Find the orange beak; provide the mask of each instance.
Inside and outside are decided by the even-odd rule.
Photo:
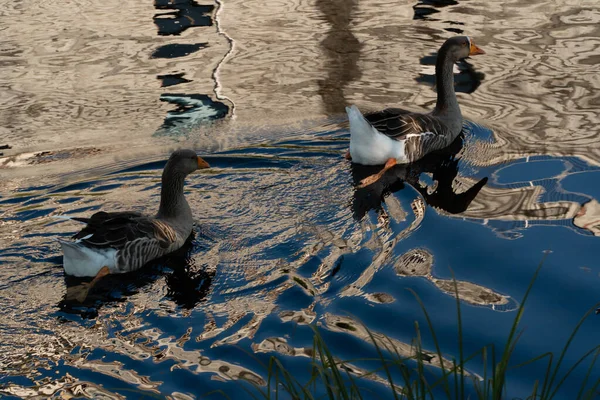
[[[471,41],[469,56],[477,55],[482,54],[486,54],[484,50],[481,49],[477,46]]]
[[[210,166],[205,160],[200,157],[197,157],[197,159],[198,169],[202,169],[209,168]]]

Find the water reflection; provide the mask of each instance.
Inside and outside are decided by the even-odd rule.
[[[103,305],[109,302],[122,302],[138,292],[145,287],[164,277],[166,285],[166,298],[170,299],[184,309],[192,309],[209,295],[215,271],[196,265],[196,257],[202,252],[201,248],[207,246],[205,237],[195,238],[196,234],[193,232],[182,247],[176,251],[159,259],[140,270],[131,273],[114,276],[110,275],[102,279],[90,292],[83,302],[77,300],[70,295],[83,283],[90,280],[65,275],[66,291],[58,306],[61,311],[70,314],[77,314],[85,318],[95,318]]]
[[[208,43],[196,43],[194,44],[170,44],[162,46],[158,48],[152,53],[151,58],[174,58],[183,57],[191,54],[197,51],[206,47]]]
[[[161,82],[161,87],[165,87],[172,86],[180,84],[187,83],[191,82],[192,81],[185,78],[184,79],[185,73],[177,73],[179,74],[174,74],[158,75],[157,77]]]
[[[521,297],[543,249],[553,248],[524,319],[529,326],[521,338],[518,357],[531,358],[560,344],[585,307],[597,300],[597,239],[600,210],[594,170],[599,164],[597,96],[599,15],[583,3],[509,0],[502,2],[416,2],[417,7],[386,2],[339,3],[340,16],[325,3],[229,1],[215,17],[188,2],[158,2],[174,13],[151,21],[153,2],[99,2],[65,5],[59,2],[6,3],[0,81],[2,88],[0,136],[13,147],[1,161],[0,294],[7,316],[0,326],[0,390],[2,395],[124,397],[135,391],[152,396],[204,395],[203,388],[223,389],[235,399],[240,386],[222,381],[247,376],[261,384],[262,368],[236,350],[280,351],[295,373],[304,371],[312,339],[306,323],[321,323],[336,335],[331,348],[340,359],[352,358],[369,340],[345,311],[354,312],[371,330],[407,344],[414,333],[408,325],[421,315],[404,288],[411,287],[422,296],[443,338],[455,336],[455,304],[445,267],[449,264],[456,272],[464,308],[464,329],[473,345],[502,344],[512,316],[493,311],[505,296]],[[65,291],[55,237],[67,230],[50,222],[49,215],[68,212],[92,212],[100,206],[143,206],[157,200],[150,189],[159,184],[160,161],[150,166],[143,155],[113,153],[132,144],[157,155],[157,145],[172,142],[151,136],[164,120],[160,95],[182,113],[192,111],[214,92],[225,93],[239,105],[235,148],[213,156],[216,167],[207,178],[195,182],[191,201],[200,222],[219,226],[224,232],[211,254],[195,249],[196,263],[175,271],[157,265],[128,284],[98,292],[97,318],[83,319],[73,310],[56,311]],[[336,103],[363,101],[373,110],[393,105],[424,106],[434,100],[427,57],[451,30],[480,38],[489,54],[472,66],[459,65],[459,98],[464,117],[488,123],[493,129],[469,130],[460,157],[449,158],[440,172],[391,175],[389,189],[373,188],[371,209],[383,208],[356,221],[352,203],[363,194],[353,191],[351,167],[340,158],[349,140],[344,126],[320,125],[318,118],[336,111]],[[179,49],[167,45],[209,43],[189,56],[148,59],[155,50]],[[594,326],[587,324],[572,346],[578,355],[597,343]],[[61,191],[51,186],[68,171],[86,169],[88,176]],[[283,133],[271,123],[307,116],[309,123]],[[198,151],[234,135],[228,130],[212,129]],[[262,146],[253,146],[246,125],[269,126],[261,131]],[[511,386],[529,387],[526,376],[509,380]],[[225,31],[235,39],[235,49],[220,34]],[[456,356],[454,344],[444,343],[444,351]],[[478,191],[474,198],[459,199],[467,190]],[[419,61],[425,73],[415,80]],[[565,381],[565,398],[574,387]],[[413,19],[420,8],[426,18]],[[300,356],[290,362],[286,352]],[[210,268],[199,268],[210,257]],[[118,170],[125,162],[132,170]]]
[[[387,195],[403,188],[405,181],[420,192],[427,204],[452,214],[463,213],[468,207],[488,181],[487,176],[481,179],[466,190],[456,194],[454,182],[458,175],[459,167],[459,158],[455,158],[462,148],[464,139],[463,135],[459,135],[455,141],[446,149],[430,154],[414,163],[407,165],[397,165],[391,169],[378,181],[371,185],[356,190],[353,201],[354,217],[359,220],[371,209],[381,210],[381,204]],[[370,167],[352,163],[352,178],[356,186],[364,178],[378,171],[381,167]],[[433,182],[433,188],[423,184],[421,180],[423,174],[430,174]]]
[[[163,123],[155,132],[153,136],[179,136],[188,134],[190,129],[206,122],[223,118],[229,114],[230,108],[227,104],[212,99],[208,94],[170,93],[165,93],[160,96],[160,100],[176,105],[176,109],[168,112]],[[213,17],[214,5],[199,5],[193,0],[179,0],[173,1],[155,0],[155,8],[161,10],[176,10],[155,15],[153,19],[159,30],[157,34],[165,36],[179,35],[190,27],[208,27],[213,26]],[[170,43],[156,48],[150,57],[160,59],[170,59],[187,57],[210,46],[208,42],[199,43]],[[157,75],[163,87],[186,84],[193,81],[183,78],[185,72]],[[209,78],[214,80],[215,96],[218,96],[216,89],[219,85],[217,75],[213,72]],[[224,59],[227,54],[222,54]]]
[[[180,135],[189,133],[190,127],[197,126],[204,122],[223,118],[229,113],[229,107],[224,103],[212,100],[208,95],[196,94],[182,94],[166,93],[160,96],[160,100],[178,106],[175,110],[169,111],[161,127],[156,131],[155,136],[170,135]]]
[[[459,1],[453,0],[419,0],[416,5],[413,6],[414,14],[413,19],[417,20],[424,19],[434,21],[438,20],[430,17],[430,16],[440,12],[437,8],[441,8],[453,5],[457,5]]]
[[[153,17],[154,21],[158,28],[159,35],[179,35],[189,28],[201,26],[212,26],[213,24],[211,15],[214,9],[214,5],[199,5],[195,0],[155,0],[155,7],[159,10],[174,10],[158,14]]]
[[[311,347],[293,348],[284,337],[270,337],[259,343],[253,344],[252,349],[255,353],[276,353],[280,355],[300,357],[320,360],[319,354],[315,354],[315,350]],[[343,360],[333,355],[333,359],[336,363],[338,367],[346,373],[351,374],[355,377],[376,382],[389,388],[390,382],[376,374],[372,374],[370,370],[359,367],[352,363]],[[327,363],[328,360],[323,360],[323,363]],[[401,387],[396,386],[398,390]]]
[[[423,277],[429,280],[444,293],[454,296],[458,293],[459,298],[463,301],[473,305],[490,307],[497,311],[514,311],[518,305],[510,296],[506,296],[495,292],[489,288],[466,281],[447,279],[441,279],[434,276],[432,272],[434,263],[434,257],[428,249],[420,248],[410,250],[399,257],[395,262],[394,267],[397,274],[402,277]]]
[[[589,231],[595,236],[600,236],[600,204],[597,199],[592,199],[581,206],[581,208],[578,212],[574,218],[573,222],[576,226]]]
[[[330,26],[324,38],[320,43],[327,59],[326,67],[327,77],[318,81],[319,88],[318,92],[322,99],[326,114],[333,115],[344,111],[344,107],[348,104],[344,91],[345,87],[351,82],[360,78],[361,74],[358,64],[360,54],[361,44],[351,30],[352,16],[358,4],[358,0],[317,0],[316,5]]]
[[[265,377],[261,368],[232,349],[256,350],[256,355],[274,351],[304,359],[313,341],[306,335],[307,324],[321,323],[328,332],[360,342],[366,348],[371,341],[357,321],[362,319],[381,341],[383,331],[411,356],[409,338],[402,321],[417,317],[404,293],[407,286],[426,296],[436,296],[434,311],[455,307],[452,281],[444,273],[449,257],[460,257],[488,244],[478,238],[485,235],[485,228],[467,236],[469,244],[466,251],[454,252],[446,238],[495,222],[473,217],[474,225],[462,220],[479,212],[490,214],[500,207],[482,194],[512,192],[516,188],[548,187],[548,174],[558,182],[567,175],[568,162],[517,162],[502,169],[478,169],[465,162],[464,153],[470,141],[487,136],[467,123],[464,136],[445,152],[435,153],[413,165],[391,171],[383,179],[384,184],[355,192],[353,183],[369,172],[346,162],[341,155],[347,147],[348,131],[330,127],[308,139],[298,139],[215,154],[207,158],[213,168],[201,177],[190,176],[188,198],[201,233],[182,254],[93,289],[88,303],[76,304],[65,300],[59,250],[53,246],[53,235],[67,235],[68,228],[50,220],[49,215],[91,213],[100,207],[143,207],[159,201],[156,190],[164,161],[148,160],[109,175],[63,185],[30,188],[2,201],[5,225],[0,226],[1,256],[8,266],[0,271],[7,283],[0,293],[13,310],[10,329],[0,332],[13,358],[40,357],[48,366],[49,381],[59,385],[66,373],[76,377],[68,388],[84,384],[86,373],[93,373],[93,382],[123,382],[145,392],[171,396],[171,384],[186,386],[189,393],[200,394],[198,387],[187,387],[186,382],[204,381],[206,387],[219,387],[210,377],[226,380],[247,377],[262,385]],[[460,297],[468,316],[482,309],[490,312],[514,310],[513,296],[522,294],[511,287],[496,287],[495,280],[505,276],[504,265],[485,269],[494,282],[476,274],[490,257],[453,261]],[[4,392],[50,390],[35,378],[24,383],[16,378],[45,374],[43,367],[11,363],[7,368],[11,374]],[[381,326],[388,313],[406,313],[409,317],[398,317],[399,324]],[[23,346],[14,333],[19,329],[34,330]],[[533,208],[549,206],[548,197],[531,198]],[[372,368],[357,362],[350,367],[357,375]],[[568,193],[553,191],[550,199],[572,199]],[[60,347],[47,341],[49,334],[66,342]],[[573,165],[569,172],[585,171],[587,167]],[[334,342],[336,353],[346,348]],[[435,354],[425,352],[435,366]],[[31,321],[31,309],[40,310]],[[358,318],[343,316],[349,310]],[[45,295],[31,297],[31,291]],[[140,367],[146,361],[152,369]],[[235,385],[225,386],[233,393]]]
[[[455,91],[469,94],[474,92],[478,88],[485,77],[485,73],[477,71],[473,65],[464,59],[455,64],[455,69],[458,69],[458,73],[454,74]],[[420,64],[426,66],[426,67],[415,80],[420,83],[425,83],[433,87],[435,84],[435,64],[437,56],[437,52],[431,55],[423,57],[419,60]]]

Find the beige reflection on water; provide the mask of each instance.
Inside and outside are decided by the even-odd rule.
[[[515,0],[491,4],[483,0],[439,8],[431,18],[414,20],[413,1],[329,2],[314,0],[253,2],[232,0],[215,9],[213,26],[188,28],[180,36],[159,36],[152,18],[157,11],[151,2],[124,5],[120,3],[38,2],[33,0],[9,5],[0,20],[7,28],[2,49],[0,119],[2,141],[14,146],[5,154],[14,155],[29,151],[54,151],[78,146],[101,148],[112,154],[133,148],[165,147],[171,141],[152,136],[172,106],[158,100],[165,91],[156,76],[183,72],[190,82],[171,87],[169,91],[206,94],[233,102],[236,118],[220,124],[208,135],[202,130],[190,138],[205,147],[233,133],[244,136],[243,126],[266,126],[341,113],[346,103],[357,103],[361,108],[378,109],[389,106],[430,107],[436,92],[416,81],[421,69],[419,58],[434,52],[450,33],[443,29],[459,27],[485,48],[488,54],[473,61],[476,69],[486,74],[483,83],[473,94],[458,93],[464,116],[493,125],[498,146],[487,146],[472,153],[473,161],[487,164],[530,154],[578,155],[595,164],[599,162],[597,92],[600,87],[597,48],[600,43],[599,16],[594,0],[538,0],[525,3]],[[187,56],[169,59],[150,57],[158,47],[169,44],[193,44],[205,41],[209,46]]]
[[[367,110],[387,107],[430,108],[436,92],[415,80],[420,73],[431,74],[418,60],[436,50],[449,33],[443,29],[458,27],[478,41],[488,54],[471,61],[486,77],[473,94],[458,93],[464,116],[493,127],[495,144],[473,141],[464,151],[465,159],[476,165],[487,165],[535,154],[574,155],[596,166],[600,159],[598,100],[600,68],[595,50],[600,43],[599,14],[592,1],[528,2],[510,1],[492,5],[482,1],[439,8],[431,17],[414,21],[413,2],[326,2],[314,0],[291,3],[273,1],[265,3],[228,2],[215,9],[213,26],[189,28],[179,36],[159,36],[152,18],[156,11],[152,4],[121,5],[72,3],[70,8],[58,3],[44,3],[41,10],[33,0],[14,7],[0,20],[8,27],[0,80],[3,101],[0,105],[2,140],[13,146],[0,161],[0,191],[6,192],[41,178],[49,182],[65,172],[97,167],[129,158],[134,161],[168,152],[171,145],[191,145],[200,149],[228,148],[269,135],[287,135],[256,129],[260,126],[278,126],[289,135],[298,119],[315,119],[342,114],[344,105],[355,103]],[[171,87],[169,91],[206,94],[235,104],[235,116],[179,139],[152,136],[171,107],[158,99],[165,91],[155,77],[170,73],[182,73],[192,81]],[[578,211],[578,203],[540,204],[535,200],[541,189],[493,189],[485,187],[465,215],[483,219],[572,219]],[[209,46],[187,56],[169,59],[150,57],[160,45],[205,43]],[[44,30],[33,30],[21,21],[50,21]]]

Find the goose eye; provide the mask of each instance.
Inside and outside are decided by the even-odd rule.
[[[462,42],[462,45],[463,47],[467,45],[467,42]]]

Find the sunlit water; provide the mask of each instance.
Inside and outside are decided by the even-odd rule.
[[[520,301],[540,260],[548,253],[521,322],[525,329],[514,355],[515,364],[550,351],[558,353],[582,315],[599,300],[600,268],[595,248],[600,231],[600,156],[598,107],[600,103],[600,12],[595,2],[384,2],[330,1],[202,3],[157,1],[153,3],[20,2],[7,4],[0,20],[7,28],[0,50],[0,145],[11,145],[0,162],[0,295],[4,318],[0,324],[0,389],[3,396],[199,397],[219,389],[233,398],[245,398],[240,377],[263,385],[269,356],[276,354],[301,382],[308,381],[314,323],[339,360],[377,357],[366,326],[377,339],[386,334],[408,356],[418,320],[426,351],[435,350],[420,305],[408,288],[420,296],[433,322],[445,357],[458,357],[456,303],[450,282],[454,273],[460,293],[465,355],[491,343],[502,349]],[[188,177],[187,196],[197,221],[194,236],[183,250],[132,275],[105,278],[82,304],[66,299],[67,290],[81,281],[64,277],[56,237],[68,237],[80,226],[51,218],[59,214],[90,214],[100,209],[156,211],[161,170],[172,147],[194,147],[213,167]],[[392,105],[427,110],[435,100],[433,68],[437,46],[454,32],[470,35],[488,54],[458,64],[455,76],[465,123],[464,135],[445,151],[407,167],[396,167],[370,188],[355,190],[357,181],[378,169],[353,166],[342,157],[349,144],[343,108],[353,102],[363,109],[380,109]],[[600,317],[587,318],[564,360],[569,366],[599,342]],[[508,385],[511,396],[526,396],[546,367],[536,364],[512,373]],[[571,400],[586,370],[578,368],[559,396]],[[363,385],[381,398],[390,398],[383,374]],[[377,362],[352,361],[356,373],[379,368]],[[469,363],[469,372],[483,374],[482,361]]]

